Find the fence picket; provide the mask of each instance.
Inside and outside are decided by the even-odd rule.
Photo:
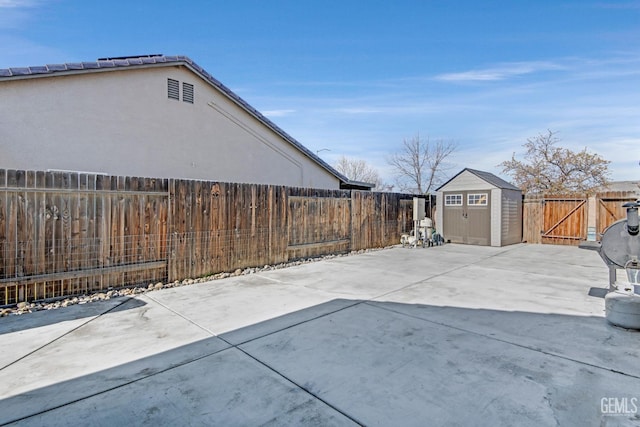
[[[29,172],[0,169],[0,305],[13,304],[20,301],[55,298],[123,286],[152,283],[159,280],[174,281],[242,268],[282,263],[292,259],[398,243],[400,234],[411,228],[411,195],[391,193],[384,194],[345,190],[323,190],[264,185],[96,175],[67,172]]]

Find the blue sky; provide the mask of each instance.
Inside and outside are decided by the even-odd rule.
[[[640,178],[640,0],[603,1],[591,0],[484,1],[470,0],[434,1],[358,1],[342,0],[304,1],[188,1],[0,0],[0,68],[93,60],[102,57],[157,53],[187,55],[294,137],[332,164],[342,155],[365,160],[377,168],[388,182],[393,178],[385,159],[407,139],[416,135],[433,140],[455,141],[459,148],[450,159],[454,173],[466,166],[501,174],[498,164],[521,152],[526,139],[549,130],[557,131],[562,146],[575,150],[588,149],[611,161],[612,180],[636,180]]]

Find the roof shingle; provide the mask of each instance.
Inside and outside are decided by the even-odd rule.
[[[500,189],[522,191],[517,187],[501,178],[491,173],[483,171],[473,169],[469,168],[465,168],[443,184],[436,189],[437,192],[461,174],[466,171],[470,172],[486,182]]]

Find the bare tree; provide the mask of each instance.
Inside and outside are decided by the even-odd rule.
[[[382,181],[378,172],[376,169],[363,160],[354,159],[343,156],[341,156],[335,166],[336,170],[337,170],[351,180],[368,183],[375,184],[377,188],[383,186]]]
[[[432,142],[428,139],[424,140],[417,135],[409,139],[404,139],[401,150],[389,156],[387,160],[389,165],[393,167],[396,173],[396,180],[401,190],[416,194],[428,194],[445,181],[446,174],[450,167],[445,161],[457,148],[457,144],[452,141],[439,140]]]
[[[517,160],[514,153],[511,159],[500,164],[504,172],[512,177],[515,185],[522,189],[524,193],[564,194],[588,192],[598,187],[607,185],[609,172],[608,167],[610,162],[596,154],[589,153],[586,148],[577,153],[565,148],[555,146],[559,140],[556,136],[556,132],[550,130],[545,134],[540,134],[533,138],[529,138],[524,146],[526,150],[523,161]]]

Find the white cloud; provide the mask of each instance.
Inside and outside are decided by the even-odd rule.
[[[296,112],[296,110],[292,109],[280,109],[276,110],[268,110],[262,111],[262,114],[267,117],[282,117],[290,115]]]
[[[0,0],[0,8],[12,8],[29,7],[33,6],[36,2],[33,0]]]
[[[353,87],[372,87],[369,91],[351,91],[346,87],[338,91],[305,91],[303,85],[297,88],[294,95],[282,94],[276,98],[261,97],[262,104],[282,106],[295,111],[295,115],[284,116],[277,123],[313,151],[326,148],[332,151],[323,153],[328,160],[343,155],[365,160],[378,168],[385,179],[389,180],[391,175],[384,156],[396,150],[402,139],[418,132],[433,139],[453,140],[459,143],[459,150],[451,159],[458,169],[470,167],[503,175],[497,164],[509,159],[514,151],[520,158],[525,140],[549,129],[559,132],[560,145],[573,150],[588,149],[611,161],[610,169],[614,180],[631,179],[640,172],[640,141],[636,136],[640,134],[638,93],[629,89],[638,86],[638,56],[630,52],[614,52],[604,58],[566,57],[537,62],[504,63],[463,73],[442,74],[438,80],[432,77],[392,78],[385,81],[371,81],[351,82]],[[451,86],[451,82],[497,81],[489,86]]]
[[[455,73],[448,73],[437,75],[434,79],[436,80],[450,82],[481,81],[496,81],[505,80],[509,78],[544,71],[564,70],[564,67],[558,64],[550,62],[515,62],[488,68]]]
[[[9,36],[4,36],[0,33],[0,68],[22,67],[26,66],[41,65],[61,62],[61,58],[68,58],[69,54],[62,50],[52,47],[36,44],[28,40],[21,38]]]
[[[384,111],[382,109],[366,107],[350,107],[346,108],[341,108],[335,111],[339,113],[350,114],[376,114],[381,113]]]
[[[25,23],[31,19],[32,15],[32,11],[43,3],[43,0],[0,0],[0,10],[2,11],[0,14],[0,29],[19,29],[24,27]]]

